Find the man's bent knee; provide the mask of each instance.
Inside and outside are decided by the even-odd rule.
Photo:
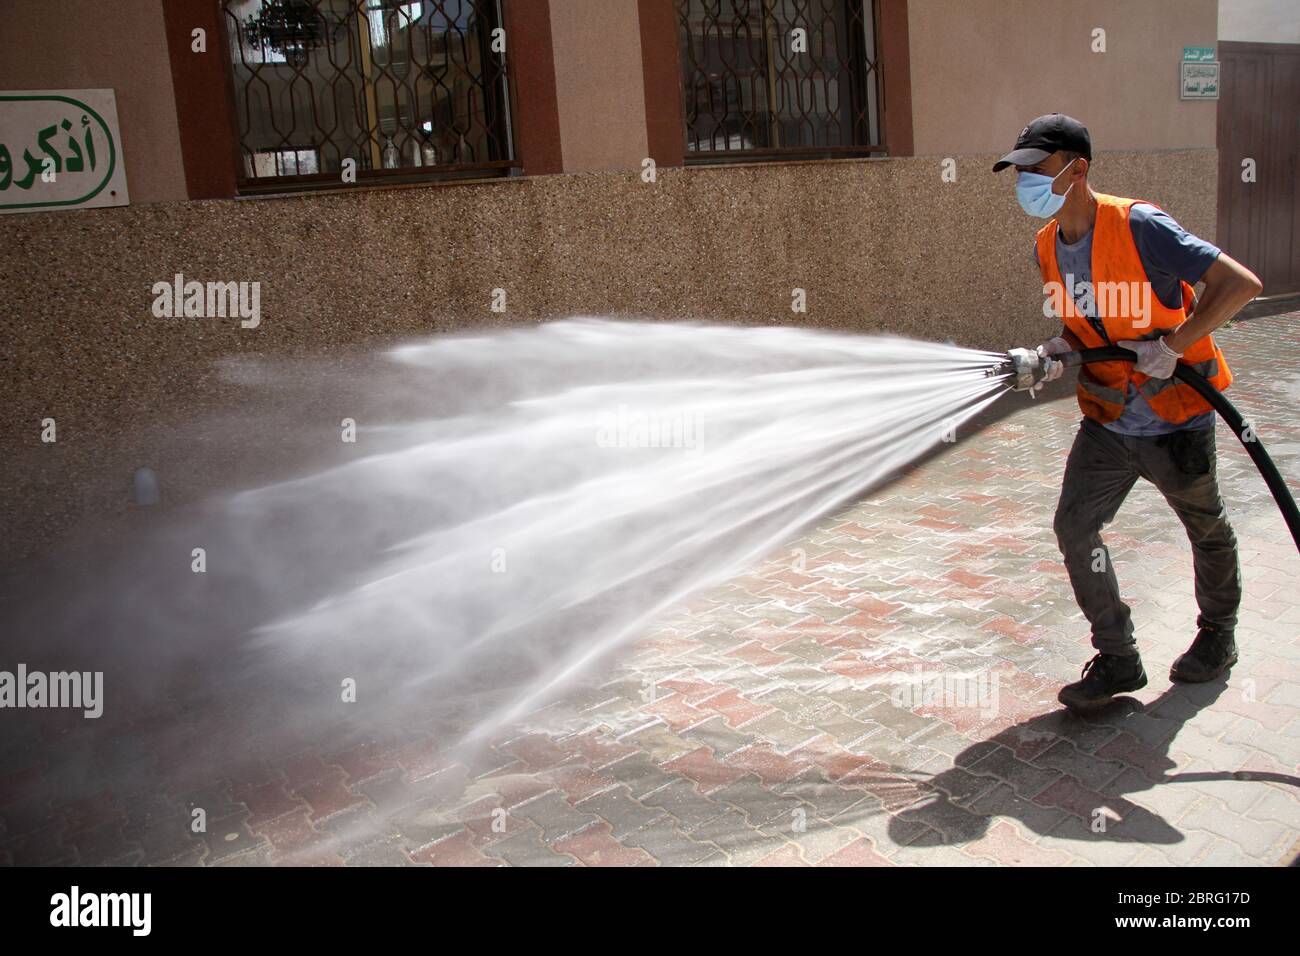
[[[1102,523],[1076,510],[1065,507],[1058,507],[1054,520],[1054,529],[1059,548],[1063,554],[1091,549],[1093,540],[1099,532]]]

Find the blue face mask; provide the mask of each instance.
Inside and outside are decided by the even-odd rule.
[[[1064,205],[1069,189],[1063,194],[1058,195],[1052,191],[1055,180],[1071,166],[1074,160],[1070,161],[1055,177],[1024,171],[1020,172],[1017,180],[1016,189],[1017,198],[1022,208],[1029,215],[1045,219],[1054,216]]]

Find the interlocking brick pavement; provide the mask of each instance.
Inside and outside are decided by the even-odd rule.
[[[1175,518],[1152,487],[1139,483],[1106,533],[1152,680],[1148,687],[1087,721],[1062,712],[1054,696],[1092,653],[1050,530],[1063,465],[1079,417],[1066,382],[1041,400],[1005,396],[996,419],[813,527],[757,567],[674,611],[616,659],[467,757],[442,753],[432,726],[393,739],[309,747],[287,759],[258,758],[254,740],[237,776],[199,781],[179,757],[196,745],[179,714],[166,753],[125,735],[104,743],[96,762],[103,786],[75,799],[65,799],[65,754],[82,753],[71,736],[10,748],[0,778],[0,862],[216,865],[1015,865],[1272,865],[1291,862],[1300,846],[1300,588],[1300,559],[1264,483],[1230,433],[1220,425],[1220,478],[1242,549],[1246,595],[1239,632],[1242,659],[1228,680],[1197,687],[1169,685],[1167,667],[1191,639],[1195,614],[1188,546]],[[1219,334],[1239,377],[1229,396],[1254,423],[1293,488],[1300,487],[1300,314],[1241,322]],[[165,791],[132,792],[130,768],[157,763],[173,782]],[[207,832],[191,832],[192,808],[208,812]]]

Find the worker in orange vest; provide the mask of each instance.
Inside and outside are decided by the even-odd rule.
[[[1096,654],[1083,668],[1082,679],[1061,689],[1058,699],[1075,712],[1101,708],[1117,694],[1137,690],[1147,684],[1128,606],[1122,600],[1108,551],[1099,534],[1140,477],[1154,483],[1183,522],[1193,549],[1198,632],[1190,647],[1173,663],[1170,679],[1202,683],[1220,677],[1238,660],[1234,631],[1242,592],[1237,545],[1217,484],[1214,411],[1193,389],[1171,378],[1177,363],[1190,364],[1222,391],[1232,382],[1232,372],[1211,334],[1262,291],[1258,277],[1216,247],[1187,232],[1155,204],[1093,192],[1089,184],[1092,159],[1090,135],[1081,122],[1059,113],[1038,117],[1022,130],[1014,149],[993,166],[995,173],[1012,165],[1018,170],[1017,199],[1028,214],[1049,220],[1038,233],[1034,251],[1048,299],[1044,311],[1062,319],[1061,333],[1038,347],[1041,356],[1117,344],[1136,353],[1138,361],[1097,363],[1080,368],[1077,396],[1084,417],[1068,458],[1054,528],[1077,601],[1090,625]],[[1061,375],[1061,363],[1047,363],[1049,379]],[[1205,282],[1199,302],[1191,286]]]

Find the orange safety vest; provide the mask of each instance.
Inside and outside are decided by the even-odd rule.
[[[1103,340],[1090,321],[1077,310],[1071,290],[1065,287],[1056,260],[1057,221],[1053,219],[1037,233],[1037,250],[1046,296],[1068,329],[1089,349],[1114,345],[1123,340],[1146,340],[1160,337],[1187,320],[1187,306],[1195,301],[1191,285],[1182,281],[1183,308],[1166,308],[1152,291],[1129,225],[1131,205],[1143,201],[1095,193],[1098,209],[1093,231],[1091,259],[1095,307],[1110,341]],[[1173,379],[1157,380],[1135,371],[1130,362],[1099,362],[1079,367],[1077,398],[1084,415],[1102,423],[1119,419],[1130,380],[1160,417],[1176,425],[1212,407],[1189,386]],[[1233,377],[1222,352],[1208,334],[1188,348],[1178,363],[1191,366],[1221,392],[1229,386]],[[1150,313],[1143,317],[1143,305]]]

